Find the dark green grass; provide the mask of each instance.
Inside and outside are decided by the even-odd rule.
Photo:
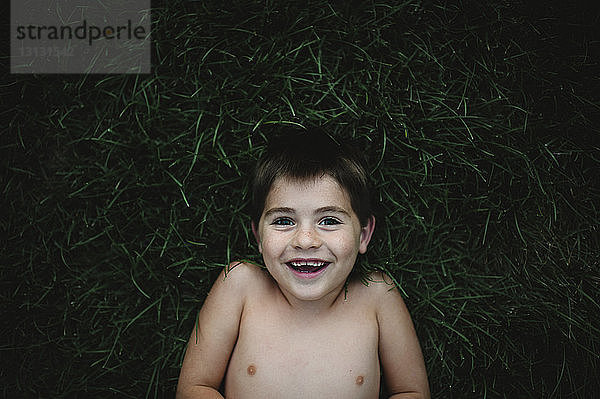
[[[600,254],[599,39],[592,28],[600,22],[594,6],[571,8],[549,2],[539,9],[522,2],[460,2],[456,5],[415,1],[391,4],[367,2],[328,3],[174,2],[153,5],[154,69],[150,76],[5,76],[2,81],[2,266],[0,274],[2,312],[1,385],[5,397],[172,397],[184,349],[196,313],[220,268],[233,258],[259,259],[249,231],[246,188],[248,173],[270,134],[281,124],[305,123],[325,126],[339,140],[355,139],[369,157],[377,204],[377,233],[360,269],[386,269],[396,278],[409,306],[424,350],[433,397],[591,398],[599,391],[600,309]]]

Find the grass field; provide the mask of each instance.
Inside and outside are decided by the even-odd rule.
[[[249,229],[247,185],[249,171],[272,132],[285,123],[320,125],[341,140],[354,140],[367,153],[377,198],[377,232],[368,253],[357,268],[387,270],[398,280],[423,345],[433,398],[592,398],[600,392],[600,63],[599,10],[590,2],[571,7],[553,0],[539,7],[525,1],[280,2],[218,1],[155,1],[153,13],[153,72],[149,75],[2,75],[1,207],[1,389],[4,397],[173,397],[186,340],[208,289],[225,263],[240,258],[259,260]]]

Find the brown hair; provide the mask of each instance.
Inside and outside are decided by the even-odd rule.
[[[359,218],[361,225],[365,226],[372,213],[370,201],[370,193],[366,169],[361,159],[353,149],[347,145],[339,144],[324,132],[316,128],[311,128],[304,130],[293,128],[286,128],[270,141],[266,150],[256,166],[252,186],[251,219],[257,225],[263,212],[266,198],[275,179],[282,176],[293,179],[304,180],[329,175],[334,178],[349,195],[352,208]]]

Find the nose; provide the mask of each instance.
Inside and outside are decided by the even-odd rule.
[[[318,248],[322,245],[322,241],[318,233],[314,227],[301,227],[299,226],[294,235],[291,244],[294,248],[299,249],[303,249]]]

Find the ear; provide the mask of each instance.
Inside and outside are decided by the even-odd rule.
[[[360,239],[359,249],[359,253],[363,254],[367,251],[367,247],[371,239],[375,226],[375,218],[372,214],[368,219],[366,225],[361,228]]]
[[[251,228],[254,236],[257,242],[259,251],[262,255],[262,246],[260,238],[256,224],[255,224],[253,220],[251,223]]]

